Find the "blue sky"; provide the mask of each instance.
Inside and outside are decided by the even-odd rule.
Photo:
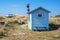
[[[50,15],[48,16],[51,16],[60,15],[60,0],[0,0],[0,15],[2,16],[10,14],[16,14],[23,15],[27,15],[27,13],[26,4],[29,3],[30,5],[30,10],[35,10],[33,9],[37,8],[41,6],[46,9],[52,12],[48,14]]]

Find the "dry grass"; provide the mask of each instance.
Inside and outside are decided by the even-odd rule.
[[[0,36],[2,36],[0,40],[60,40],[60,28],[56,30],[51,30],[51,31],[31,31],[31,30],[27,30],[27,17],[24,16],[17,16],[15,15],[14,17],[11,18],[5,17],[5,20],[2,20],[0,21],[1,22],[1,21],[4,21],[5,23],[3,26],[1,24],[2,28],[0,28],[0,33],[1,33],[1,35]],[[60,24],[60,21],[59,21],[59,23],[58,23],[57,22],[55,23],[55,21],[52,21],[55,20],[55,18],[52,19],[49,19],[49,23],[53,23],[53,24]],[[59,18],[58,19],[56,19],[58,21],[58,19],[60,20]],[[24,24],[21,23],[24,22]],[[2,34],[3,34],[3,37]],[[15,18],[15,19],[14,19]]]
[[[60,25],[60,17],[53,17],[49,18],[49,23],[58,24]]]

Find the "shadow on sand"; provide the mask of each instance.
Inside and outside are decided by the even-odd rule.
[[[50,23],[52,24],[49,24],[49,29],[50,31],[59,29],[60,25],[56,24],[58,25],[54,24]]]

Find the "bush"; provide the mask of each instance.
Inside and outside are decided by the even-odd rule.
[[[6,19],[4,17],[0,17],[0,20]]]
[[[5,32],[0,32],[0,39],[6,36],[4,33]]]
[[[59,28],[58,25],[51,23],[49,25],[50,30],[55,30]]]

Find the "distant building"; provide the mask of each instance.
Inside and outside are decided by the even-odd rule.
[[[15,18],[20,16],[16,14],[8,14],[7,16],[10,18],[15,17]]]
[[[51,12],[41,7],[38,8],[28,13],[28,29],[33,30],[49,30],[49,27],[48,24],[49,26],[48,21],[48,13]]]
[[[15,15],[12,14],[8,14],[8,17],[11,18]]]

